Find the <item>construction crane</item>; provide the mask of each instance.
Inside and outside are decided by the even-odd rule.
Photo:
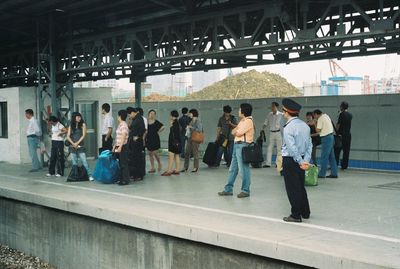
[[[348,75],[348,73],[335,61],[331,59],[329,61],[330,70],[333,77],[337,77],[337,70],[339,70],[342,74],[343,76],[347,77]]]

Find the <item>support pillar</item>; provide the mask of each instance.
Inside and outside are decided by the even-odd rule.
[[[142,82],[144,82],[146,81],[146,77],[142,76],[136,76],[130,79],[134,81],[135,85],[135,106],[137,107],[141,107],[142,97],[141,86]]]

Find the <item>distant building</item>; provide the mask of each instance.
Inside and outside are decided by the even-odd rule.
[[[400,93],[400,77],[394,78],[383,78],[379,80],[370,80],[368,76],[364,76],[363,87],[363,93],[366,94],[383,94]]]

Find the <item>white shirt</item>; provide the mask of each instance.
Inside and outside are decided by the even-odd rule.
[[[280,130],[282,129],[283,117],[283,113],[279,111],[277,111],[276,114],[273,114],[273,112],[270,112],[267,116],[265,120],[264,125],[267,126],[269,125],[269,130],[271,131],[275,131]]]
[[[322,137],[333,133],[333,127],[332,122],[330,118],[327,114],[322,114],[317,121],[317,125],[316,128],[321,130],[320,132],[320,136]]]
[[[52,125],[51,129],[52,135],[52,140],[57,141],[64,141],[64,135],[60,135],[61,132],[64,127],[60,122],[56,123],[58,124]]]
[[[29,118],[29,121],[27,129],[27,136],[33,135],[40,136],[42,134],[38,123],[36,119],[32,116],[30,120]]]
[[[114,129],[114,120],[110,113],[106,113],[104,117],[104,119],[102,129],[102,135],[107,135],[110,127],[111,128]]]

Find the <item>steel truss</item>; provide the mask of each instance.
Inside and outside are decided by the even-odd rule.
[[[218,10],[218,1],[192,1],[192,8],[200,8],[208,2],[207,7],[213,7],[213,11],[198,13],[162,23],[131,28],[126,26],[101,34],[76,34],[69,38],[62,34],[56,40],[58,48],[55,52],[56,80],[60,82],[81,81],[129,77],[134,81],[140,81],[147,76],[161,74],[213,69],[305,61],[400,52],[400,1],[379,0],[373,1],[349,0],[334,0],[328,1],[298,0],[296,1],[246,1],[254,3],[230,9]],[[14,84],[23,85],[38,84],[37,76],[38,70],[35,64],[35,54],[29,51],[24,53],[10,54],[0,59],[0,85],[5,86]],[[161,5],[163,1],[153,0]],[[182,12],[189,10],[187,5]]]

